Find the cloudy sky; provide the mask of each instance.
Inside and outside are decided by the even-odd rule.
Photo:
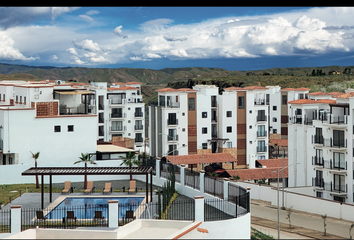
[[[248,70],[278,67],[305,67],[337,65],[345,66],[354,65],[354,7],[346,7],[300,8],[276,7],[13,7],[0,8],[0,63],[22,64],[36,66],[44,65],[64,67],[68,66],[117,68],[124,67],[159,69],[171,67],[218,67],[230,70]]]

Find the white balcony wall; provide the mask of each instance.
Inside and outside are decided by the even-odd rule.
[[[227,142],[232,142],[232,147],[235,148],[237,147],[237,93],[238,92],[235,91],[231,92],[223,92],[223,94],[218,96],[219,108],[218,127],[219,127],[218,131],[220,139],[221,138],[226,138],[230,139]],[[232,131],[231,133],[227,133],[227,129],[228,125],[232,127]],[[227,117],[227,112],[231,110],[231,117]],[[223,146],[223,148],[226,148],[226,143]]]

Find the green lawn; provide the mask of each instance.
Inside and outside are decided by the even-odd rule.
[[[0,185],[0,204],[6,205],[10,200],[10,196],[12,200],[20,196],[20,192],[21,190],[21,194],[28,192],[29,193],[39,193],[41,192],[41,188],[36,189],[36,185],[34,184],[8,184],[4,185]],[[57,188],[53,186],[52,191],[53,192],[61,192],[62,189]],[[45,187],[44,192],[49,192],[49,185],[45,184],[44,187]]]

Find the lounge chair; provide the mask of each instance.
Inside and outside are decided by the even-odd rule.
[[[94,192],[95,187],[93,187],[93,181],[88,181],[87,183],[87,187],[84,191],[84,193],[91,193],[92,195],[93,190]]]
[[[131,180],[130,183],[129,189],[128,190],[128,194],[131,193],[133,193],[137,191],[136,185],[136,181],[135,180]]]
[[[94,220],[103,220],[105,218],[102,213],[102,211],[95,211],[95,215],[93,219]]]
[[[105,183],[105,186],[103,190],[103,194],[108,193],[112,193],[112,189],[110,181],[109,183]]]
[[[62,195],[64,193],[70,193],[71,192],[72,194],[73,190],[71,186],[71,182],[69,181],[65,181],[64,187],[62,191]]]
[[[37,220],[42,220],[44,221],[48,218],[44,216],[43,211],[36,211],[36,214]]]

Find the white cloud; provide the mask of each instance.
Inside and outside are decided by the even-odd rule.
[[[74,46],[79,49],[81,49],[92,52],[97,52],[101,51],[100,47],[99,47],[98,43],[93,42],[92,40],[86,39],[78,43],[74,41],[73,42]]]
[[[76,7],[52,7],[51,10],[51,17],[53,21],[58,17],[61,15],[75,10],[79,8]]]
[[[57,60],[59,58],[55,55],[53,55],[52,58],[53,60]]]
[[[106,63],[111,62],[102,56],[98,56],[100,57],[92,57],[90,58],[91,62],[98,63]]]
[[[5,60],[35,60],[35,58],[31,57],[28,58],[23,55],[18,49],[14,48],[14,44],[15,44],[14,40],[8,36],[7,36],[5,32],[0,32],[0,59]]]
[[[185,36],[164,36],[164,40],[165,39],[168,41],[183,41],[187,40],[187,37]]]
[[[67,51],[71,54],[77,56],[78,56],[78,55],[75,49],[74,48],[70,48],[65,51]]]
[[[140,57],[134,56],[129,58],[132,60],[137,61],[151,61],[151,59],[142,58]]]
[[[122,33],[122,29],[121,31],[122,27],[121,25],[117,27],[112,31],[115,33],[115,34],[123,38],[128,38],[128,36],[123,34]]]
[[[151,58],[161,58],[161,56],[157,54],[153,53],[146,53],[146,55],[145,53],[146,57]]]
[[[79,17],[87,21],[92,22],[94,21],[90,16],[84,15],[79,15]]]
[[[188,56],[187,52],[183,49],[173,49],[171,51],[170,49],[170,53],[174,56],[181,57],[188,57]]]
[[[101,13],[100,12],[96,10],[91,10],[85,13],[88,15],[93,15]]]

